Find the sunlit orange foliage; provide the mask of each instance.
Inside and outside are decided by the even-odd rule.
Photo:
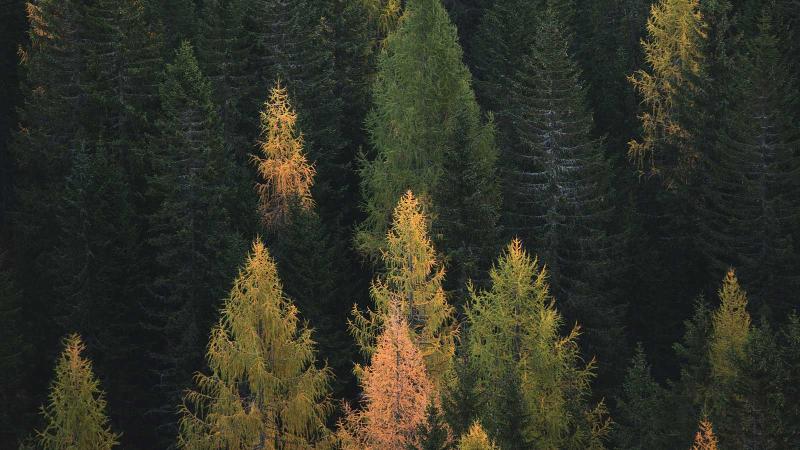
[[[313,206],[311,190],[316,172],[313,165],[309,164],[303,151],[303,137],[295,129],[297,116],[290,104],[287,91],[278,82],[271,92],[269,100],[265,102],[264,109],[260,114],[262,139],[260,145],[262,155],[253,155],[252,159],[256,165],[262,182],[256,184],[260,198],[259,209],[263,223],[268,226],[274,226],[286,223],[289,219],[289,211],[294,204],[306,209]]]
[[[365,399],[363,411],[347,411],[345,419],[340,424],[339,436],[345,449],[404,449],[414,444],[414,431],[426,421],[426,409],[430,400],[433,386],[426,373],[422,355],[411,340],[409,330],[405,320],[395,313],[388,321],[387,326],[379,338],[370,366],[366,368],[361,382]]]
[[[692,446],[691,450],[717,450],[717,439],[714,435],[711,422],[704,418],[699,422],[699,431],[696,433],[694,442]]]

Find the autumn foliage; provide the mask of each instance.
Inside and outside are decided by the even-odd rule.
[[[712,424],[706,419],[702,419],[699,424],[699,430],[696,434],[691,450],[717,450],[717,439],[713,433]]]

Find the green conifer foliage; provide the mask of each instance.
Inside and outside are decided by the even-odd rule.
[[[250,448],[297,449],[315,448],[326,441],[328,433],[324,423],[330,411],[327,391],[330,375],[327,368],[317,368],[315,364],[315,344],[308,329],[300,321],[297,309],[283,293],[274,261],[263,244],[256,239],[246,265],[240,272],[222,311],[220,321],[212,330],[207,352],[207,362],[212,374],[196,376],[198,389],[187,392],[180,422],[179,447],[186,449],[246,449]]]
[[[549,294],[545,270],[540,270],[536,260],[532,260],[522,248],[520,241],[514,240],[490,273],[492,284],[490,291],[473,292],[466,314],[470,325],[468,346],[470,357],[479,374],[475,394],[487,396],[488,405],[479,412],[482,421],[501,446],[517,446],[522,443],[502,439],[509,433],[512,423],[496,423],[512,400],[520,399],[522,414],[508,418],[522,422],[517,425],[525,445],[535,448],[599,448],[607,433],[609,424],[603,403],[589,407],[590,385],[594,370],[594,360],[587,365],[582,365],[577,340],[578,326],[565,337],[558,334],[563,322]],[[517,388],[510,397],[504,396],[508,388],[516,384]]]
[[[212,103],[210,85],[199,70],[190,45],[185,41],[176,52],[175,61],[166,68],[165,80],[160,87],[162,113],[152,151],[156,175],[150,179],[150,197],[159,207],[150,217],[150,243],[155,253],[155,276],[150,288],[153,297],[149,306],[160,340],[156,351],[155,370],[158,377],[164,425],[170,425],[171,412],[178,402],[180,391],[190,382],[191,374],[201,364],[203,351],[201,342],[211,325],[213,314],[228,287],[243,248],[242,242],[229,218],[226,203],[231,191],[230,180],[232,156],[226,152],[222,142],[216,106]]]
[[[378,154],[362,168],[362,187],[365,198],[366,219],[359,228],[356,240],[360,251],[373,257],[378,256],[397,198],[411,188],[430,210],[437,241],[453,267],[454,280],[466,280],[460,273],[482,258],[488,259],[494,240],[498,195],[494,172],[496,153],[491,123],[483,123],[470,85],[471,77],[463,62],[456,32],[439,0],[414,0],[408,2],[397,30],[388,37],[378,63],[378,72],[373,91],[375,106],[368,117],[367,125],[372,143]]]
[[[46,425],[38,434],[41,446],[47,450],[105,450],[110,449],[117,444],[119,436],[111,431],[105,411],[106,402],[98,381],[93,374],[91,363],[81,355],[86,348],[76,333],[64,340],[65,348],[58,360],[55,372],[55,378],[51,386],[48,404],[41,409]]]
[[[792,119],[789,103],[797,94],[790,82],[788,73],[779,56],[777,39],[773,33],[769,15],[763,14],[758,35],[751,40],[744,54],[735,65],[737,78],[731,90],[732,104],[727,111],[718,144],[708,163],[709,183],[704,191],[702,244],[704,253],[710,261],[711,273],[717,277],[731,265],[737,269],[754,301],[755,311],[772,314],[775,319],[783,317],[790,310],[799,281],[795,268],[797,263],[792,234],[799,209],[797,175],[798,162],[796,149],[800,147],[800,134]]]

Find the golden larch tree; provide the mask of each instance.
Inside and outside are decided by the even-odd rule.
[[[497,450],[498,448],[489,438],[479,422],[475,421],[466,434],[461,439],[458,446],[458,450]]]
[[[260,114],[261,130],[260,155],[252,155],[252,159],[256,166],[261,180],[256,186],[260,197],[259,209],[263,223],[268,226],[275,226],[283,224],[289,220],[290,209],[296,205],[306,209],[313,206],[311,190],[316,172],[314,166],[309,164],[303,150],[303,136],[295,128],[297,116],[290,103],[287,90],[278,82],[271,91],[269,99],[265,102],[263,110]]]
[[[718,442],[716,436],[714,435],[711,422],[704,418],[699,422],[699,430],[696,434],[691,450],[717,450],[717,446]]]
[[[731,268],[727,273],[718,292],[720,303],[719,308],[714,312],[712,320],[712,334],[709,351],[709,357],[713,377],[719,382],[727,382],[736,375],[736,364],[746,356],[746,346],[750,329],[751,319],[747,309],[747,299],[745,291],[741,289],[735,273]]]

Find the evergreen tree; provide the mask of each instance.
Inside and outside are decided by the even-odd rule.
[[[426,411],[426,417],[424,422],[418,426],[415,432],[417,444],[409,447],[410,449],[427,450],[446,450],[451,448],[453,443],[450,428],[446,422],[440,408],[432,401],[428,404]]]
[[[150,243],[155,253],[154,279],[149,289],[153,296],[150,309],[160,339],[155,348],[155,369],[158,381],[161,421],[167,427],[174,423],[170,418],[182,390],[190,381],[192,371],[201,365],[203,351],[200,342],[211,325],[213,314],[223,296],[243,246],[229,219],[226,205],[231,189],[229,182],[231,158],[222,144],[216,108],[212,103],[210,85],[199,70],[190,45],[185,41],[176,52],[175,61],[166,68],[165,80],[160,88],[163,116],[158,122],[159,133],[152,144],[156,174],[151,180],[150,196],[158,208],[150,218]]]
[[[474,422],[467,433],[461,437],[458,448],[458,450],[497,450],[497,448],[488,436],[481,426],[479,422]]]
[[[434,391],[434,387],[426,372],[423,354],[412,341],[412,334],[399,308],[395,308],[386,319],[383,331],[378,338],[369,366],[365,368],[361,379],[364,399],[364,408],[358,411],[345,410],[345,418],[340,423],[338,435],[344,449],[404,449],[419,443],[416,431],[426,423],[426,413]]]
[[[510,423],[502,423],[496,428],[488,425],[503,415],[507,400],[503,391],[516,383],[519,389],[513,395],[521,400],[524,414],[519,425],[523,441],[498,441],[501,446],[518,446],[522,443],[535,448],[562,448],[567,447],[594,448],[601,447],[609,426],[602,403],[594,407],[589,407],[590,385],[594,370],[594,361],[582,367],[577,340],[578,326],[565,337],[558,335],[563,320],[553,304],[546,281],[546,272],[538,268],[538,261],[531,259],[522,248],[520,241],[514,240],[491,271],[492,288],[487,291],[473,292],[467,313],[470,329],[468,344],[471,358],[479,372],[476,395],[488,396],[489,406],[481,410],[481,420],[498,440],[505,434]]]
[[[615,422],[613,433],[614,441],[619,448],[632,449],[638,449],[669,448],[669,441],[665,439],[669,432],[670,423],[664,416],[662,411],[667,395],[664,389],[652,378],[650,366],[647,362],[644,350],[639,344],[629,367],[622,387],[621,394],[617,399]]]
[[[451,366],[457,329],[453,319],[453,309],[448,303],[442,284],[445,273],[437,259],[433,245],[430,241],[428,219],[422,210],[419,202],[409,190],[399,201],[394,211],[392,224],[386,236],[386,249],[381,253],[386,272],[373,281],[371,292],[375,309],[369,309],[364,313],[354,306],[354,317],[350,324],[351,330],[363,352],[368,356],[374,353],[376,336],[385,325],[393,309],[397,309],[410,329],[413,339],[424,359],[428,375],[438,388],[444,387],[444,378]]]
[[[86,348],[76,333],[65,339],[65,348],[58,360],[55,372],[55,378],[50,389],[48,404],[41,409],[46,424],[44,429],[38,433],[41,447],[47,450],[73,449],[78,450],[103,450],[113,448],[118,442],[119,436],[111,431],[105,411],[106,402],[98,381],[93,374],[91,363],[81,355]]]
[[[782,375],[778,381],[783,402],[780,412],[784,426],[781,438],[781,445],[786,448],[791,448],[800,445],[800,405],[798,401],[800,397],[800,359],[800,318],[793,312],[789,317],[787,323],[783,325],[778,335],[778,356],[781,362]]]
[[[27,342],[22,313],[22,305],[23,297],[16,286],[6,262],[7,253],[0,249],[0,402],[7,406],[0,415],[0,445],[7,439],[11,440],[17,432],[17,428],[22,422],[20,414],[27,402],[26,393],[22,388],[22,383],[28,370],[25,365],[31,356],[29,343]]]
[[[800,210],[798,202],[798,186],[795,180],[798,163],[795,150],[800,144],[800,135],[792,120],[788,101],[796,95],[789,81],[788,74],[779,57],[777,38],[773,35],[769,15],[763,14],[759,33],[748,46],[747,51],[737,64],[738,78],[731,89],[732,105],[727,111],[718,145],[709,161],[709,182],[705,190],[703,214],[703,234],[699,240],[710,263],[711,273],[717,276],[732,264],[742,275],[757,311],[774,314],[775,318],[783,317],[788,311],[799,280],[793,269],[797,264],[792,238],[795,218]]]
[[[187,392],[180,422],[179,447],[187,449],[253,448],[291,449],[308,448],[326,442],[328,433],[324,423],[330,410],[327,392],[330,375],[328,369],[315,367],[315,344],[308,329],[300,322],[297,309],[283,292],[274,261],[263,244],[256,239],[245,267],[241,270],[221,313],[222,317],[212,331],[207,352],[207,362],[212,375],[197,375],[198,390]]]
[[[643,100],[644,110],[641,116],[642,138],[629,142],[629,155],[638,165],[641,172],[650,175],[659,175],[669,188],[679,185],[689,179],[692,170],[701,159],[701,151],[696,142],[697,126],[695,114],[701,114],[696,108],[698,99],[702,92],[705,73],[706,25],[700,13],[698,0],[662,0],[652,6],[647,25],[648,39],[642,43],[648,67],[647,70],[639,70],[628,78]]]
[[[470,84],[470,74],[462,62],[462,53],[457,41],[456,32],[439,0],[412,0],[405,9],[398,28],[386,39],[386,46],[379,58],[378,71],[373,90],[375,105],[368,118],[367,125],[372,144],[378,154],[362,168],[362,187],[365,198],[366,219],[359,228],[356,239],[359,250],[376,258],[391,220],[391,211],[399,195],[409,189],[417,193],[430,209],[436,240],[449,260],[453,282],[460,282],[477,275],[471,268],[483,266],[493,248],[498,199],[494,170],[496,154],[491,123],[483,123]]]
[[[618,346],[622,339],[621,305],[613,299],[608,280],[614,278],[614,263],[612,259],[615,243],[607,232],[612,211],[610,205],[609,169],[604,159],[601,142],[592,138],[593,119],[587,110],[584,89],[580,81],[577,67],[569,54],[569,36],[556,11],[550,6],[543,14],[535,36],[535,41],[513,78],[510,91],[512,99],[506,110],[512,121],[511,125],[516,143],[505,148],[504,192],[506,223],[508,230],[534,247],[548,268],[552,289],[570,319],[582,323],[586,332],[589,355],[599,354],[601,360],[613,365],[620,352]]]

